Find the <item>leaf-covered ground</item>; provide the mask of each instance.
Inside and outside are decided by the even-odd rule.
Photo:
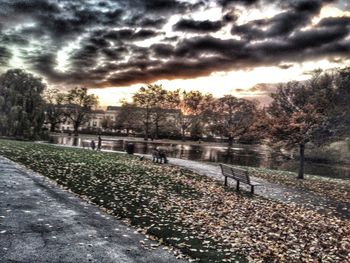
[[[335,179],[330,177],[324,177],[312,175],[305,175],[305,180],[301,180],[297,179],[297,174],[293,172],[273,170],[269,169],[251,167],[247,169],[252,172],[254,176],[263,178],[273,183],[277,183],[293,187],[299,189],[312,192],[321,196],[325,196],[341,202],[349,202],[350,198],[350,180]]]
[[[327,215],[323,215],[291,205],[275,202],[257,197],[251,197],[238,194],[210,179],[176,167],[157,165],[128,156],[111,153],[94,152],[87,150],[73,149],[22,142],[0,140],[0,154],[20,163],[48,177],[87,200],[97,204],[106,211],[137,227],[139,231],[156,237],[162,243],[174,246],[193,258],[205,262],[350,262],[350,221]]]

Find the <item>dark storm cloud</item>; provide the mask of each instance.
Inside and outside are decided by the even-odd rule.
[[[242,25],[233,25],[231,33],[240,36],[250,40],[258,39],[262,39],[276,37],[282,37],[288,35],[294,31],[299,29],[304,26],[309,24],[311,20],[315,14],[319,13],[322,6],[322,2],[315,0],[306,0],[302,1],[292,1],[286,4],[285,3],[287,10],[280,13],[269,19],[264,19],[254,20]]]
[[[350,25],[350,17],[329,17],[331,18],[326,18],[322,19],[319,23],[319,26],[326,27],[340,27],[338,26],[349,27]]]
[[[12,56],[11,52],[15,47],[28,68],[40,74],[50,82],[101,87],[116,85],[126,85],[143,82],[149,82],[161,79],[190,78],[208,75],[212,72],[239,69],[248,69],[257,66],[276,66],[287,69],[294,63],[335,56],[346,58],[350,56],[349,34],[350,30],[350,17],[334,17],[324,18],[316,25],[311,24],[312,19],[318,15],[323,5],[337,1],[327,0],[294,0],[290,1],[274,0],[201,0],[195,1],[165,0],[127,0],[123,1],[109,0],[100,1],[70,0],[1,0],[0,5],[0,66],[7,66]],[[240,11],[255,8],[262,8],[272,4],[282,10],[272,18],[251,20],[244,24],[238,24]],[[188,19],[195,11],[207,9],[218,6],[221,11],[221,21]],[[64,72],[58,70],[58,52],[73,43],[67,54],[66,68]],[[228,25],[232,26],[232,39],[211,36]],[[172,29],[172,33],[162,31],[173,15],[184,17],[168,27]]]
[[[175,79],[180,77],[183,78],[191,78],[195,76],[204,76],[218,69],[226,69],[231,65],[227,59],[218,57],[213,57],[211,58],[204,58],[199,61],[191,61],[171,60],[161,64],[160,66],[155,66],[151,67],[147,70],[140,70],[135,68],[130,70],[118,73],[113,75],[108,79],[107,78],[107,83],[101,83],[102,86],[108,83],[111,85],[121,85],[119,86],[134,84],[139,83],[139,79],[143,79],[145,83],[154,81],[158,79]]]
[[[25,62],[27,62],[30,66],[28,69],[43,75],[44,76],[49,80],[52,82],[62,83],[64,84],[70,81],[68,79],[66,74],[63,74],[55,70],[56,65],[57,67],[56,55],[54,52],[50,51],[44,51],[38,50],[36,51],[29,51],[31,52],[24,51],[25,56],[23,56]],[[72,78],[73,76],[74,75],[70,76]]]
[[[73,53],[71,59],[70,59],[72,66],[78,69],[85,68],[87,69],[95,67],[96,65],[99,53],[99,49],[97,45],[87,44],[82,46],[79,50]]]
[[[167,14],[171,13],[173,14],[179,12],[184,12],[189,10],[194,6],[191,4],[183,1],[171,0],[146,0],[148,1],[140,0],[130,0],[126,1],[123,1],[117,2],[125,8],[129,8],[133,13],[138,14],[146,14],[150,13],[151,15],[156,13],[157,14]]]
[[[8,63],[12,56],[11,52],[5,47],[1,46],[0,47],[0,67],[3,67],[8,65]]]
[[[101,54],[108,60],[114,61],[115,60],[119,60],[123,58],[123,54],[125,54],[126,50],[125,48],[125,50],[122,48],[105,48],[101,50]]]
[[[56,57],[54,53],[42,53],[39,51],[35,52],[32,52],[28,54],[27,53],[26,59],[30,61],[33,69],[40,72],[47,72],[49,68],[50,69],[54,68],[56,65]],[[56,74],[51,74],[51,78],[52,77]]]
[[[116,9],[112,11],[109,11],[105,13],[104,14],[107,19],[107,20],[104,22],[108,24],[111,23],[112,25],[113,21],[115,21],[121,19],[123,12],[121,9]]]
[[[8,1],[6,2],[11,3],[10,6],[13,10],[14,11],[20,13],[30,13],[28,14],[37,13],[53,13],[61,11],[57,4],[44,0],[29,1],[23,0],[18,1],[14,0],[12,1]]]
[[[90,43],[90,44],[95,46],[99,48],[103,48],[111,46],[110,45],[110,44],[106,39],[97,37],[92,37],[88,40]]]
[[[248,5],[248,6],[256,3],[260,1],[258,0],[218,0],[218,3],[224,7],[226,7],[232,4],[239,4]]]
[[[199,21],[187,19],[182,19],[173,26],[173,30],[181,31],[200,32],[215,32],[221,29],[223,25],[221,21],[211,21],[207,20],[203,21]]]
[[[326,27],[325,28],[313,29],[300,32],[294,35],[289,38],[290,44],[293,48],[300,50],[301,49],[306,49],[312,47],[319,47],[332,42],[345,38],[349,34],[349,30],[342,27],[334,27],[330,28]]]
[[[227,23],[228,22],[232,22],[237,20],[239,16],[235,11],[234,9],[231,10],[225,13],[223,17],[223,21]]]
[[[270,19],[255,20],[243,25],[235,26],[232,29],[232,34],[237,34],[241,36],[250,40],[257,39],[267,38],[272,37],[277,37],[287,35],[297,29],[309,23],[310,16],[304,13],[286,12],[283,13],[279,14]]]
[[[199,58],[203,55],[208,54],[216,55],[218,54],[232,59],[233,57],[240,56],[245,56],[242,51],[246,43],[242,41],[238,40],[224,40],[216,38],[209,36],[202,37],[196,37],[189,39],[183,41],[179,43],[174,52],[174,55],[178,57]]]
[[[155,36],[159,35],[159,33],[153,30],[147,29],[143,29],[141,30],[140,30],[135,33],[134,34],[132,38],[132,39],[139,40],[143,40],[149,38],[155,37]]]
[[[8,17],[4,23],[10,23],[14,21],[26,23],[33,23],[35,24],[33,28],[22,28],[17,34],[23,34],[29,37],[36,37],[48,36],[56,42],[62,43],[75,38],[85,32],[89,31],[90,28],[107,24],[109,25],[118,24],[122,15],[122,10],[116,8],[105,12],[87,5],[82,4],[77,1],[73,2],[63,1],[57,1],[64,4],[61,8],[56,1],[45,0],[27,1],[12,0],[0,3],[0,10],[6,10],[4,16]]]
[[[172,45],[166,44],[155,44],[151,46],[151,49],[154,53],[156,57],[167,58],[168,58],[173,55],[174,51],[174,47]]]
[[[146,19],[141,20],[139,24],[139,26],[144,27],[152,27],[159,28],[163,26],[167,21],[165,18],[161,18],[155,19],[146,18]]]
[[[24,37],[20,35],[16,34],[4,34],[4,35],[0,33],[0,44],[12,46],[11,45],[21,46],[25,46],[29,44],[29,41]]]
[[[144,0],[140,1],[143,2],[147,11],[164,11],[168,12],[172,10],[173,11],[184,11],[189,8],[190,8],[191,5],[187,3],[174,0],[152,0],[142,1]]]
[[[142,70],[131,68],[127,70],[116,74],[108,80],[113,85],[127,85],[136,83],[140,79],[147,81],[152,81],[164,78],[170,79],[179,78],[188,78],[204,76],[213,71],[233,69],[250,68],[261,65],[275,65],[287,69],[293,65],[289,63],[285,63],[285,61],[294,62],[320,58],[330,55],[341,54],[347,54],[349,57],[350,44],[346,37],[350,32],[339,22],[328,23],[329,27],[325,26],[325,22],[321,21],[315,28],[304,31],[299,31],[282,40],[272,39],[259,43],[253,43],[243,40],[224,40],[208,36],[198,37],[184,40],[174,47],[172,45],[158,44],[151,46],[151,50],[159,57],[168,58],[168,61],[160,63],[159,65],[153,66],[146,70]]]
[[[281,39],[272,39],[259,43],[248,44],[245,49],[254,59],[256,64],[273,64],[285,61],[285,60],[292,61],[303,61],[311,59],[326,57],[331,55],[343,53],[344,56],[350,56],[345,52],[350,49],[347,46],[349,41],[345,39],[349,34],[349,30],[341,26],[339,27],[324,27],[319,25],[315,28],[303,31],[299,31],[291,35],[287,38]]]
[[[320,9],[322,5],[322,1],[316,0],[301,0],[303,1],[299,1],[291,2],[291,6],[295,9],[296,12],[303,12],[314,13],[319,12]]]
[[[154,37],[160,34],[156,31],[148,29],[142,29],[137,31],[132,29],[123,29],[119,30],[116,30],[108,32],[102,36],[106,39],[115,41],[136,40],[142,40],[153,37]]]

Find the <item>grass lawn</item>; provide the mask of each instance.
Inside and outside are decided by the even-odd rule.
[[[210,179],[176,167],[158,165],[146,160],[142,161],[132,156],[110,153],[94,152],[87,150],[60,147],[23,142],[0,140],[0,154],[22,164],[31,169],[42,174],[85,199],[98,205],[108,213],[113,215],[136,227],[139,231],[157,238],[160,244],[170,245],[179,249],[185,254],[202,262],[350,262],[350,221],[341,219],[328,215],[323,215],[288,204],[283,204],[260,198],[256,196],[252,197],[238,194]]]

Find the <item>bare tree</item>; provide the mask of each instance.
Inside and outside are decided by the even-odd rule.
[[[89,95],[86,88],[82,87],[76,87],[68,92],[67,96],[67,100],[68,104],[66,107],[66,115],[68,119],[72,121],[74,129],[74,134],[78,136],[78,131],[80,126],[85,123],[89,120],[92,109],[98,105],[98,98],[94,95]]]

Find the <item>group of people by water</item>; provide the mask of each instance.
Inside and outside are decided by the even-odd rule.
[[[166,154],[166,150],[160,147],[156,147],[152,152],[152,158],[154,162],[161,163],[166,163],[168,162]],[[100,135],[99,135],[97,139],[97,146],[95,140],[91,140],[90,142],[90,146],[93,151],[101,151],[102,145],[102,139]],[[127,152],[127,153],[132,154],[134,153],[134,145],[131,143],[129,143],[125,146],[124,147]]]

